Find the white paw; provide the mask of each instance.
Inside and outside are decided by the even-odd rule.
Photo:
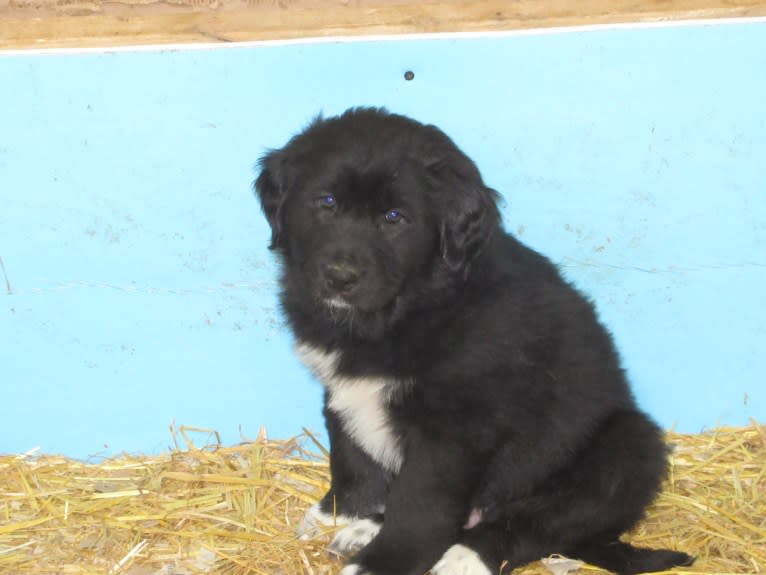
[[[330,551],[337,554],[351,554],[362,549],[377,535],[381,528],[381,524],[370,519],[359,519],[354,521],[336,533],[334,538],[329,547]]]
[[[296,530],[300,539],[305,540],[311,539],[322,534],[324,530],[323,528],[349,524],[354,519],[343,515],[338,515],[334,516],[321,511],[318,503],[310,507],[306,512],[303,519]]]
[[[460,544],[455,544],[449,548],[431,570],[431,575],[493,575],[487,567],[476,552],[465,546]]]
[[[358,565],[354,564],[348,564],[340,571],[339,575],[364,575],[364,571]]]

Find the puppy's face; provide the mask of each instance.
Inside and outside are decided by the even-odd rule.
[[[396,298],[406,293],[408,284],[428,273],[429,264],[438,258],[439,231],[423,190],[428,186],[415,163],[401,159],[395,162],[374,161],[360,165],[347,155],[329,150],[315,159],[320,169],[311,168],[299,174],[283,208],[284,255],[287,265],[288,283],[305,287],[303,297],[312,299],[337,315],[341,310],[376,312],[392,306]]]
[[[358,331],[380,335],[413,308],[427,301],[434,291],[446,290],[453,277],[466,278],[471,260],[478,254],[499,221],[492,191],[485,188],[475,166],[440,130],[397,116],[374,110],[352,110],[337,118],[316,121],[281,149],[267,154],[261,161],[262,170],[255,186],[272,229],[272,247],[283,257],[283,298],[310,318],[346,319]]]

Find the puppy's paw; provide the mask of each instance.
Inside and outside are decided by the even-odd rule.
[[[354,519],[343,515],[333,515],[323,512],[320,508],[319,504],[314,504],[306,512],[303,519],[296,530],[297,534],[301,540],[308,540],[320,536],[323,532],[325,527],[339,526],[349,524]]]
[[[370,572],[365,570],[360,566],[356,564],[348,564],[340,571],[339,575],[370,575]]]
[[[344,555],[348,554],[352,554],[364,548],[377,534],[380,530],[382,525],[378,522],[368,518],[356,520],[337,532],[329,548],[332,553]]]
[[[492,573],[487,567],[476,552],[466,546],[459,544],[455,544],[449,548],[431,570],[431,575],[492,575]]]

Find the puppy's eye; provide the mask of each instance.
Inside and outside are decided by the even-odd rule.
[[[336,206],[337,202],[335,197],[329,193],[318,198],[318,203],[320,207],[328,208],[332,208]]]
[[[405,219],[404,215],[398,210],[390,210],[385,214],[385,218],[388,223],[399,223]]]

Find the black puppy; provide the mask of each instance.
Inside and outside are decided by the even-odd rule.
[[[282,148],[263,156],[256,189],[272,230],[271,246],[282,259],[281,302],[297,341],[297,353],[325,386],[325,414],[331,449],[332,487],[322,501],[308,512],[302,529],[307,536],[318,523],[349,521],[332,542],[335,550],[354,555],[341,574],[418,575],[488,575],[559,552],[626,575],[690,564],[692,558],[680,552],[636,548],[619,540],[621,533],[635,525],[657,493],[666,468],[666,451],[660,430],[635,404],[609,333],[599,323],[592,305],[559,275],[552,263],[502,230],[495,193],[484,184],[475,164],[439,129],[376,109],[353,109],[338,117],[317,120]]]

